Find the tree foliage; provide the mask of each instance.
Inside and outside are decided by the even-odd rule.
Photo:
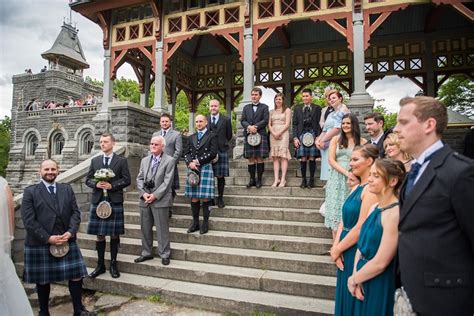
[[[470,116],[474,116],[474,81],[466,76],[464,75],[453,75],[439,88],[438,95],[438,99],[443,102],[446,106],[459,113],[465,115]]]
[[[9,117],[5,116],[3,120],[0,121],[0,175],[5,177],[6,170],[8,163],[8,159],[10,146],[11,134],[11,120]]]
[[[392,128],[396,125],[397,115],[397,113],[392,113],[387,110],[383,105],[377,105],[379,106],[375,106],[373,110],[375,112],[377,112],[383,115],[385,123],[384,122],[384,127],[386,130]]]
[[[337,83],[331,83],[324,81],[318,81],[308,85],[304,88],[310,88],[313,92],[313,103],[322,106],[320,107],[324,107],[327,105],[324,96],[324,92],[325,88],[329,86],[341,92],[343,96],[344,102],[348,102],[349,96]],[[301,104],[302,100],[301,93],[300,93],[295,97],[294,104]]]

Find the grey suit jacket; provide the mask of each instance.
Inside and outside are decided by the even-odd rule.
[[[166,144],[164,152],[168,155],[175,159],[176,163],[177,163],[182,153],[183,147],[182,142],[182,138],[180,132],[177,131],[171,128],[170,128],[165,136]],[[153,137],[161,135],[161,129],[153,134]]]
[[[171,186],[173,182],[175,166],[175,160],[170,156],[163,152],[158,168],[154,177],[151,171],[152,154],[147,156],[141,160],[140,169],[137,179],[137,187],[140,197],[139,206],[144,207],[148,206],[142,198],[144,193],[151,193],[157,198],[151,205],[155,207],[171,207],[173,202]],[[144,189],[144,183],[149,180],[153,180],[156,186],[151,190]]]

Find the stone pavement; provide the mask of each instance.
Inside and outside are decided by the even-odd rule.
[[[95,310],[99,315],[116,316],[133,316],[171,315],[182,316],[188,315],[199,316],[218,316],[223,314],[185,307],[162,302],[160,296],[156,295],[143,298],[136,298],[124,296],[106,294],[98,292],[89,291],[85,291],[83,299],[84,306],[90,311]],[[70,299],[68,287],[59,285],[52,285],[52,289],[50,299],[51,302],[50,311],[51,316],[57,316],[72,315],[73,309]],[[39,310],[35,293],[31,293],[29,298],[33,306],[33,310],[36,316]]]

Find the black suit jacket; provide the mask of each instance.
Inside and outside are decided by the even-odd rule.
[[[402,283],[415,310],[420,315],[472,315],[474,311],[474,175],[474,161],[455,152],[446,144],[439,152],[435,153],[408,197],[402,193],[400,201],[399,244],[398,257]],[[402,186],[401,192],[405,190],[406,182]]]
[[[304,125],[303,104],[295,106],[293,110],[293,116],[292,120],[293,128],[293,138],[298,138],[303,133]],[[321,107],[315,104],[311,104],[311,122],[312,128],[316,133],[317,137],[321,132],[320,124],[319,124],[321,116]]]
[[[187,165],[195,159],[197,159],[200,165],[202,166],[209,163],[216,157],[217,153],[217,143],[215,138],[215,134],[208,129],[199,142],[198,137],[198,133],[192,134],[189,138],[187,147],[185,151],[185,155],[184,157],[186,165]]]
[[[41,181],[40,183],[27,187],[24,191],[22,200],[21,213],[22,218],[26,231],[25,245],[31,246],[35,246],[48,244],[48,239],[53,233],[55,223],[58,216],[67,228],[64,232],[68,231],[74,236],[69,240],[73,241],[78,230],[81,219],[80,213],[73,190],[70,185],[66,184],[56,183],[56,193],[58,201],[58,207],[56,207],[52,197],[45,185]]]
[[[123,189],[131,184],[131,179],[128,166],[127,159],[114,153],[109,168],[113,170],[116,176],[109,181],[112,187],[108,192],[108,196],[111,202],[116,203],[123,203]],[[97,170],[105,167],[103,164],[103,154],[92,159],[91,164],[86,179],[86,185],[93,189],[91,199],[91,203],[95,204],[100,202],[103,192],[103,190],[96,187],[97,181],[94,180],[94,175]]]
[[[378,148],[380,158],[384,158],[385,156],[385,151],[384,146],[383,144],[388,134],[393,133],[393,129],[388,129],[390,130],[385,131],[381,138],[379,140],[377,144],[374,145]],[[369,137],[368,136],[367,141],[370,145],[371,143],[371,138]]]
[[[244,129],[244,136],[247,136],[247,127],[252,125],[256,125],[258,133],[263,136],[267,136],[267,127],[269,120],[269,109],[267,105],[260,102],[255,113],[253,110],[253,104],[250,103],[244,106],[242,113],[241,120],[241,124]]]
[[[219,114],[219,119],[217,122],[217,127],[213,128],[210,114],[208,117],[208,122],[207,129],[213,132],[216,136],[218,151],[223,152],[227,152],[229,149],[229,143],[233,137],[231,120],[229,117]]]

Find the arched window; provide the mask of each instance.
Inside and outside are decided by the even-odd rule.
[[[38,139],[35,133],[30,133],[26,138],[26,156],[34,156],[37,148],[38,146]]]
[[[91,152],[93,148],[94,144],[94,140],[91,130],[86,130],[88,131],[84,132],[80,135],[79,142],[79,155],[89,155]]]
[[[51,141],[51,154],[54,156],[63,154],[62,153],[62,151],[64,147],[65,141],[64,136],[60,133],[56,133],[58,134],[54,134]]]

